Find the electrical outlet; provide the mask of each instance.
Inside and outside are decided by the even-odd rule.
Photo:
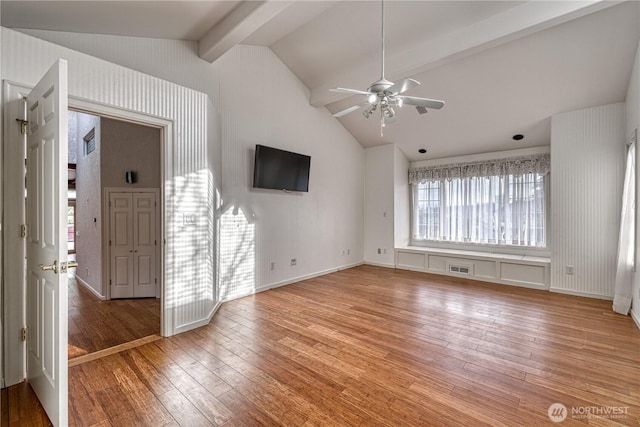
[[[384,254],[387,254],[387,248],[384,248],[383,251]]]
[[[297,260],[296,258],[292,258],[291,261],[291,266],[296,266],[297,264]]]
[[[271,271],[275,270],[275,262],[271,262],[270,265],[270,269]]]
[[[574,266],[572,265],[566,265],[565,268],[565,274],[569,275],[573,275],[574,273]]]
[[[350,249],[347,249],[347,255],[350,255]]]
[[[342,254],[344,257],[345,253],[345,249],[342,250]]]
[[[381,254],[382,252],[381,248],[378,248],[377,251],[378,254]]]

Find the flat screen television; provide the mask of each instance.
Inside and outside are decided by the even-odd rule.
[[[300,192],[308,192],[310,164],[310,156],[299,154],[262,145],[256,145],[255,152],[253,188],[258,188]]]

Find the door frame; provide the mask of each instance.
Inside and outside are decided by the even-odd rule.
[[[108,242],[111,230],[109,201],[111,193],[155,193],[156,201],[156,217],[160,219],[160,208],[163,204],[159,188],[125,187],[106,187],[103,189],[102,200],[103,227],[102,243],[103,263],[102,273],[105,292],[105,299],[111,300],[111,287],[109,283],[111,271],[111,258],[110,247]],[[156,262],[156,274],[158,278],[158,282],[156,286],[156,298],[161,298],[162,292],[162,270],[160,267],[160,262]],[[161,221],[156,220],[156,235],[159,243],[156,247],[156,259],[160,261],[160,250],[162,246]]]
[[[159,229],[158,239],[160,243],[158,260],[160,299],[160,336],[169,336],[172,326],[168,324],[169,320],[165,314],[166,306],[165,284],[166,266],[166,207],[164,202],[166,198],[166,192],[165,181],[167,177],[167,171],[172,163],[171,155],[173,146],[174,125],[172,120],[120,108],[69,95],[69,109],[75,111],[99,116],[141,125],[154,127],[160,129],[160,178],[159,199],[160,203],[158,211],[159,215],[158,219]],[[110,289],[106,281],[103,288],[108,290],[105,295],[110,295]],[[103,248],[103,266],[105,253]],[[103,227],[107,221],[103,221]],[[103,280],[105,275],[103,270]]]
[[[21,247],[26,255],[26,241],[18,236],[20,224],[25,224],[25,214],[24,197],[8,194],[7,185],[14,183],[9,179],[4,179],[2,185],[2,201],[0,205],[3,213],[2,226],[4,234],[2,243],[6,245],[11,241],[16,250],[10,252],[14,258],[7,260],[9,252],[2,253],[3,259],[3,303],[2,321],[3,343],[0,347],[3,351],[0,380],[4,379],[2,386],[6,387],[20,383],[26,378],[26,346],[16,331],[26,325],[26,258],[21,258]],[[160,130],[161,175],[159,220],[160,226],[160,255],[158,261],[161,305],[160,322],[160,335],[169,336],[172,330],[166,311],[165,285],[166,267],[166,207],[164,203],[166,195],[165,181],[171,166],[174,141],[174,121],[169,119],[129,110],[74,96],[68,95],[68,109],[141,125],[156,127]],[[15,90],[17,95],[24,96],[29,93],[33,86],[4,79],[2,83],[3,90],[2,101],[3,144],[1,157],[4,177],[12,177],[20,173],[20,168],[25,166],[13,161],[15,156],[19,156],[15,151],[21,149],[25,151],[26,136],[21,135],[15,117],[8,117],[13,112],[6,106],[15,98],[10,98],[10,90]],[[20,211],[19,197],[23,197],[21,212],[16,212],[7,218],[7,208],[13,204]],[[21,284],[21,286],[7,286],[7,279]],[[24,182],[21,190],[24,195]]]

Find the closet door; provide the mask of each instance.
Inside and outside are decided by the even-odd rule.
[[[134,234],[133,238],[134,258],[134,276],[133,297],[156,297],[157,270],[156,267],[156,247],[157,243],[156,234],[156,200],[155,193],[149,192],[133,193],[133,213],[134,221],[133,228]]]
[[[109,199],[110,217],[110,276],[111,298],[130,298],[134,296],[134,253],[133,230],[134,216],[133,218],[132,193],[110,193]]]

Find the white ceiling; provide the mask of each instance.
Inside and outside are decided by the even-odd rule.
[[[639,2],[525,1],[418,1],[387,0],[385,4],[386,30],[386,77],[390,80],[411,77],[423,83],[405,94],[445,100],[445,108],[420,115],[408,105],[398,111],[396,123],[387,125],[381,139],[379,121],[355,112],[338,119],[364,147],[393,142],[398,144],[411,161],[550,144],[550,116],[556,113],[624,101],[639,37]],[[310,103],[334,112],[363,101],[363,97],[346,97],[328,92],[329,88],[340,86],[364,90],[381,75],[380,34],[380,1],[274,1],[266,2],[206,1],[11,1],[2,0],[2,25],[8,27],[191,40],[199,40],[201,57],[211,62],[237,42],[268,46],[310,90]],[[517,133],[525,134],[525,140],[516,143],[510,138]],[[418,154],[419,147],[428,149],[428,154]]]

